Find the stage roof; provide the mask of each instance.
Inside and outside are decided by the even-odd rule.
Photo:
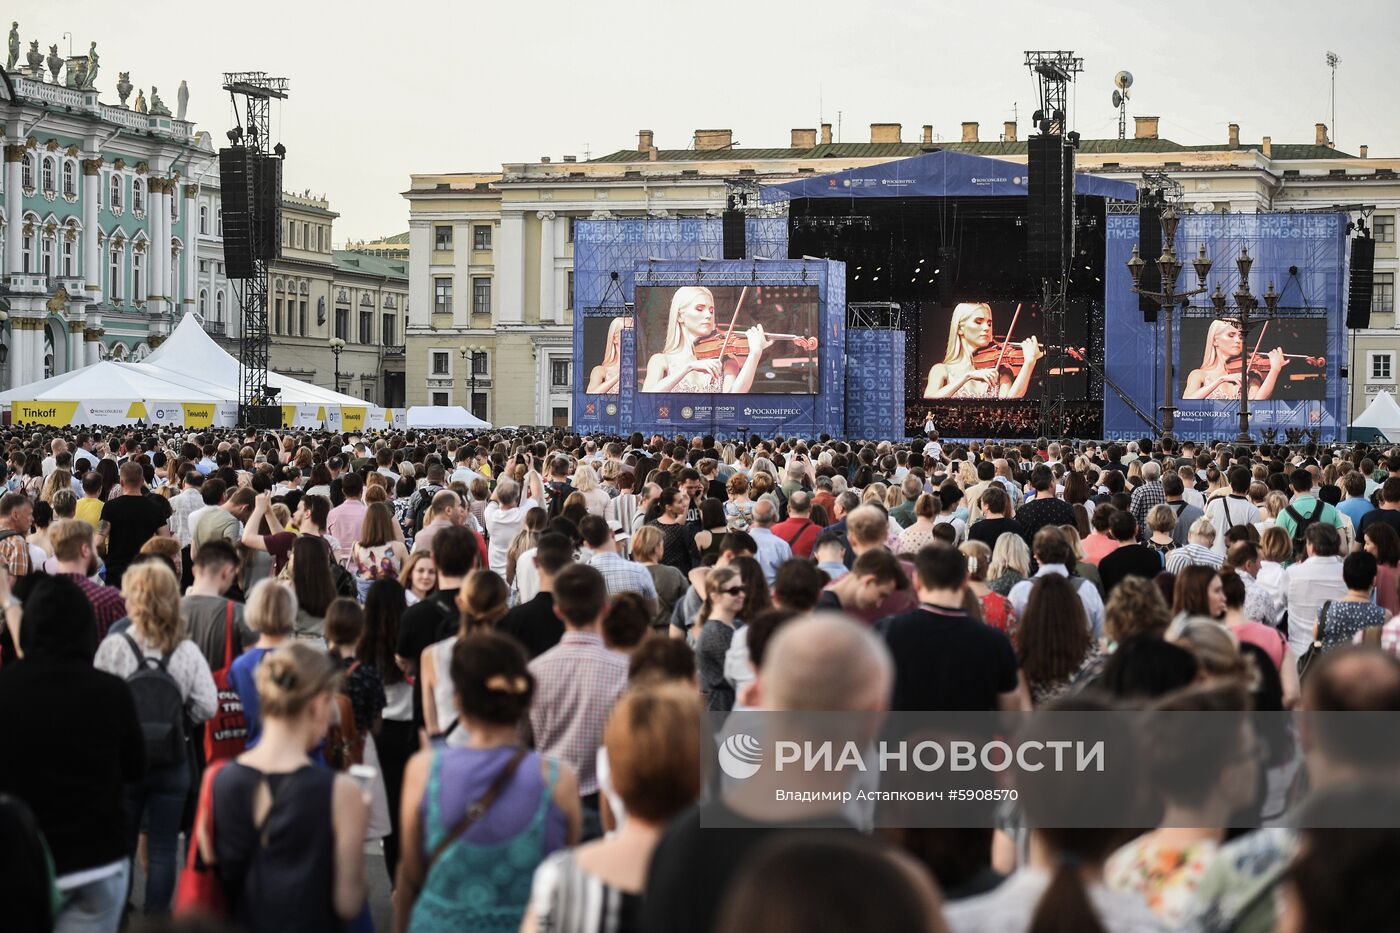
[[[1022,164],[958,152],[938,151],[895,161],[762,187],[762,198],[767,201],[803,198],[905,198],[928,197],[1027,196],[1027,167]],[[1076,172],[1074,193],[1123,201],[1137,201],[1137,187],[1132,183]]]

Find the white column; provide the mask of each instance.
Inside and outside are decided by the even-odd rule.
[[[83,217],[82,252],[83,272],[87,302],[100,302],[102,298],[102,270],[101,249],[99,243],[99,219],[98,205],[100,190],[101,157],[82,161],[83,176],[82,181]]]
[[[425,221],[412,221],[410,225],[410,261],[409,265],[410,287],[410,306],[411,324],[426,327],[431,323],[433,310],[433,289],[431,265],[431,235],[430,224]],[[456,282],[456,289],[469,288],[469,283]]]
[[[151,302],[150,311],[160,313],[168,307],[164,300],[168,293],[168,279],[166,274],[169,252],[169,239],[166,231],[168,222],[168,207],[164,191],[165,181],[148,177],[148,214],[151,245],[148,249],[148,293],[153,294],[159,300]]]
[[[183,313],[190,313],[196,309],[198,294],[197,269],[198,253],[198,223],[196,199],[196,185],[186,183],[183,187],[183,215],[185,234],[185,249],[183,255],[184,264]]]
[[[85,365],[93,365],[100,362],[100,340],[86,340],[86,331],[83,336],[85,356]]]
[[[72,324],[66,322],[65,325],[68,329],[67,338],[68,357],[67,370],[72,371],[83,367],[85,363],[84,330],[81,325],[74,331]]]
[[[472,223],[468,221],[460,224],[454,224],[454,261],[452,274],[454,285],[453,325],[464,328],[470,327],[472,320],[473,281],[470,266],[472,255]]]
[[[492,297],[496,312],[492,319],[496,322],[510,324],[523,323],[524,281],[524,216],[522,212],[506,212],[501,213],[499,242],[495,250],[495,293]]]
[[[537,216],[540,222],[540,249],[538,274],[539,280],[539,319],[542,324],[556,323],[559,316],[555,294],[554,260],[556,247],[554,233],[556,215],[554,211],[540,211]]]
[[[6,145],[4,151],[6,177],[5,184],[5,197],[7,225],[5,244],[5,271],[12,276],[22,271],[22,224],[23,220],[22,197],[22,160],[24,152],[24,145]],[[16,374],[15,385],[23,384]]]
[[[15,353],[18,357],[14,380],[14,386],[22,386],[37,380],[33,356],[37,353],[42,355],[42,345],[41,338],[36,349],[35,339],[41,333],[26,326],[22,329],[15,327],[12,319],[12,333],[15,339]],[[27,325],[31,322],[26,320],[23,324]],[[42,367],[42,359],[38,365]],[[42,375],[42,368],[38,372]]]

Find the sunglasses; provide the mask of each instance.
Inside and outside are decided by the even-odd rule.
[[[726,594],[731,596],[742,595],[744,591],[740,585],[736,587],[733,587],[719,590],[720,593]]]

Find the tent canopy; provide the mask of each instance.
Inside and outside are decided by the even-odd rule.
[[[967,197],[984,196],[1025,197],[1027,193],[1027,165],[965,153],[944,150],[893,161],[762,187],[761,196],[764,201],[804,198],[860,198]],[[1075,193],[1126,201],[1137,200],[1137,188],[1133,183],[1079,173],[1075,173]]]
[[[1380,392],[1363,413],[1353,420],[1353,427],[1373,428],[1381,432],[1391,442],[1400,441],[1400,406],[1388,392]]]
[[[407,427],[414,428],[475,429],[479,430],[491,428],[490,424],[472,415],[463,406],[410,406],[407,411]]]
[[[217,345],[193,316],[186,315],[166,340],[141,363],[104,361],[0,393],[0,404],[32,400],[75,401],[89,399],[175,400],[191,402],[236,401],[239,397],[239,361]],[[278,400],[282,404],[302,404],[366,406],[361,399],[269,371],[268,383],[281,391]]]

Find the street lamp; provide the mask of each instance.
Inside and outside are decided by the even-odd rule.
[[[1171,441],[1174,423],[1173,349],[1174,327],[1173,310],[1178,303],[1184,309],[1189,306],[1189,299],[1206,291],[1206,280],[1212,265],[1202,244],[1197,257],[1192,263],[1198,279],[1198,287],[1191,290],[1177,291],[1177,281],[1183,265],[1175,254],[1175,238],[1180,219],[1173,207],[1168,207],[1161,216],[1161,223],[1164,245],[1162,255],[1155,261],[1161,276],[1161,292],[1147,291],[1141,288],[1141,276],[1146,263],[1140,255],[1138,247],[1134,245],[1131,257],[1126,264],[1133,281],[1133,292],[1155,302],[1163,311],[1165,335],[1165,366],[1163,403],[1162,439]]]
[[[1252,294],[1249,283],[1249,274],[1254,261],[1245,246],[1236,261],[1240,283],[1232,297],[1237,309],[1237,323],[1244,353],[1242,358],[1239,390],[1238,429],[1237,442],[1246,445],[1251,443],[1248,426],[1249,379],[1254,367],[1254,351],[1249,345],[1251,322],[1251,312],[1258,308],[1259,298]],[[1280,296],[1271,280],[1265,293],[1262,297],[1271,318],[1276,314]],[[1218,319],[1225,318],[1226,298],[1218,282],[1210,298]]]
[[[476,381],[475,360],[478,354],[484,354],[486,350],[485,346],[474,344],[464,344],[457,348],[468,370],[470,386],[469,390],[468,409],[473,416],[477,416],[475,409],[475,387]]]
[[[328,344],[335,358],[335,373],[334,377],[335,381],[334,386],[336,392],[340,392],[339,379],[340,381],[340,370],[339,366],[340,356],[346,346],[346,342],[342,339],[338,337],[334,337],[329,340]]]

